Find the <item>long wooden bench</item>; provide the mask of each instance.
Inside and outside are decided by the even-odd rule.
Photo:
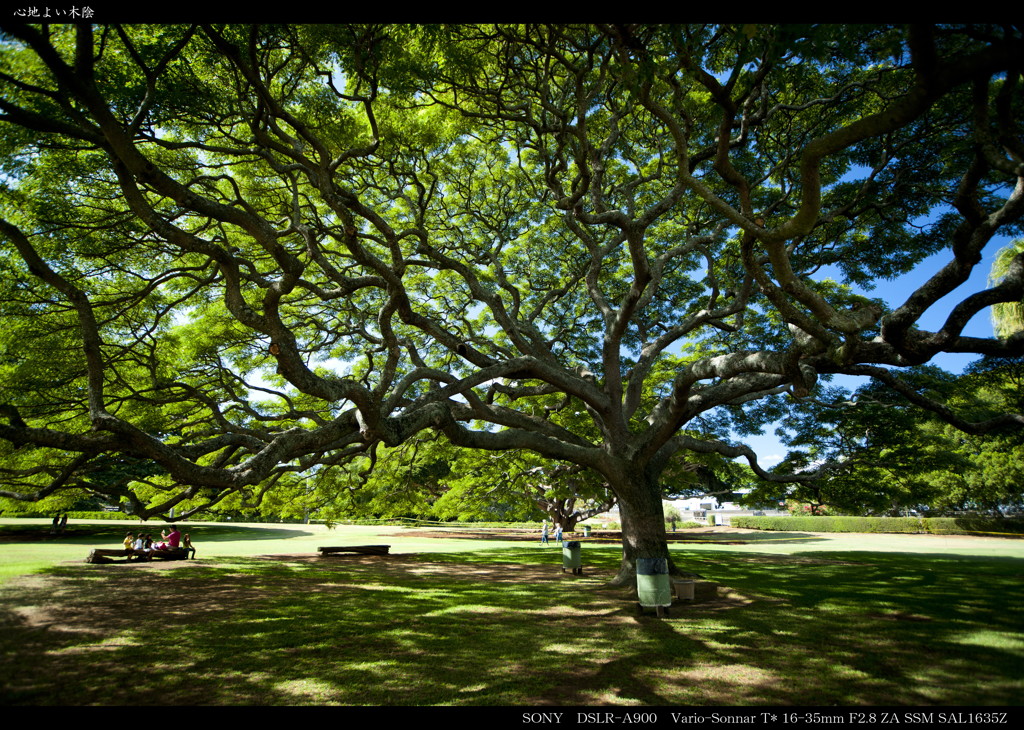
[[[318,550],[321,556],[326,556],[346,552],[373,555],[385,555],[389,554],[390,545],[363,545],[361,546],[341,546],[319,547]]]
[[[143,561],[148,559],[167,560],[179,560],[188,559],[194,552],[194,548],[191,550],[180,547],[162,550],[152,550],[145,556],[138,555],[133,551],[123,549],[93,549],[85,561],[86,563],[102,564]],[[118,561],[114,558],[123,558]]]

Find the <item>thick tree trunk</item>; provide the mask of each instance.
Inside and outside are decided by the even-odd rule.
[[[564,532],[572,532],[575,528],[576,524],[579,519],[579,514],[575,512],[573,500],[536,500],[547,513],[555,525],[561,525]]]
[[[660,485],[657,480],[636,476],[622,484],[612,485],[618,499],[622,530],[623,557],[619,572],[612,581],[611,585],[630,585],[635,584],[637,558],[667,558],[670,573],[678,573],[668,552]]]

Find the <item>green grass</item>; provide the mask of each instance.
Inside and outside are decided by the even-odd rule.
[[[0,589],[0,702],[6,705],[164,704],[559,705],[1020,705],[1024,678],[1023,546],[1020,542],[923,536],[839,536],[781,535],[744,544],[686,543],[673,548],[677,561],[723,586],[720,601],[673,608],[669,619],[638,615],[628,593],[603,586],[617,566],[618,548],[583,542],[584,576],[560,572],[560,550],[531,543],[422,538],[413,530],[354,528],[318,534],[297,527],[261,529],[217,526],[204,540],[206,558],[175,567],[61,564],[10,581]],[[272,552],[309,555],[319,543],[391,542],[397,555],[385,558],[260,558]]]
[[[394,552],[421,552],[425,550],[467,551],[477,548],[477,542],[466,540],[440,540],[415,537],[421,530],[391,526],[346,526],[330,529],[322,525],[283,524],[279,525],[214,523],[184,523],[182,532],[188,532],[200,558],[213,557],[268,555],[286,553],[315,553],[318,546],[331,544],[392,543]],[[35,572],[50,565],[66,562],[83,562],[93,548],[119,548],[126,533],[149,532],[157,539],[164,523],[108,522],[71,523],[63,535],[49,535],[50,519],[1,519],[0,524],[0,584],[16,576]]]

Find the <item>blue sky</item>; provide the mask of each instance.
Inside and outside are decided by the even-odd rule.
[[[919,322],[923,329],[934,330],[940,327],[956,304],[968,295],[988,287],[988,276],[997,252],[1011,241],[1008,237],[995,239],[985,248],[983,260],[974,270],[969,280],[937,303],[923,315]],[[894,280],[880,282],[874,290],[863,293],[868,296],[885,299],[891,306],[897,306],[943,266],[951,260],[952,254],[947,249],[928,258],[913,271]],[[758,461],[761,466],[767,468],[781,461],[787,450],[774,433],[774,426],[769,426],[763,435],[744,438],[744,442],[758,454]],[[965,329],[963,334],[978,337],[993,337],[993,330],[989,310],[984,310],[973,318]],[[944,354],[935,358],[932,363],[954,373],[960,373],[976,356],[957,354]],[[865,379],[839,375],[832,383],[852,389],[858,387]]]

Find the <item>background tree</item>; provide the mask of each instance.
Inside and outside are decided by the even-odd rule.
[[[787,400],[811,397],[821,373],[868,374],[975,434],[1024,421],[1015,411],[974,423],[901,383],[898,373],[944,352],[1019,355],[1024,337],[978,338],[962,334],[973,314],[1024,295],[1024,267],[1018,254],[998,286],[963,296],[935,332],[920,325],[922,315],[965,282],[991,240],[1019,233],[1024,201],[1019,85],[1024,49],[1019,26],[438,26],[5,26],[0,59],[0,234],[11,275],[0,283],[3,329],[20,335],[3,343],[4,497],[33,500],[81,485],[98,459],[120,458],[153,464],[147,481],[92,489],[135,493],[143,517],[255,496],[291,473],[327,474],[382,446],[396,447],[426,429],[439,430],[456,446],[489,451],[523,450],[598,473],[618,499],[624,531],[623,581],[638,557],[668,557],[661,502],[665,469],[699,454],[746,459],[762,478],[809,481],[810,473],[767,474],[739,439],[780,414]],[[947,264],[889,310],[850,291],[905,272],[942,250]]]
[[[946,440],[949,452],[961,460],[962,468],[938,471],[931,476],[939,491],[939,497],[934,504],[937,509],[945,511],[986,511],[1000,516],[1007,511],[1020,512],[1024,507],[1024,434],[1018,429],[999,429],[982,435],[965,433],[944,423],[937,424]],[[960,412],[973,412],[976,420],[1009,410],[1024,410],[1024,358],[990,358],[974,362],[959,380],[953,397]]]
[[[1024,300],[997,303],[993,307],[992,314],[994,329],[999,336],[1010,337],[1024,329]],[[990,283],[997,286],[1010,272],[1012,265],[1020,266],[1020,255],[1024,250],[1024,239],[1018,239],[1011,244],[1001,249],[996,256],[990,275]]]
[[[781,472],[816,472],[816,479],[795,487],[762,483],[755,488],[755,496],[762,499],[785,500],[806,505],[814,515],[824,508],[848,514],[897,514],[929,504],[935,499],[937,491],[927,478],[928,473],[961,467],[962,460],[951,452],[934,415],[907,404],[906,400],[883,385],[870,383],[851,394],[841,388],[824,389],[819,399],[809,400],[790,413],[782,424],[783,439],[792,449],[775,469]],[[908,371],[902,379],[927,397],[945,403],[956,385],[955,377],[937,368],[929,366]]]
[[[866,384],[851,395],[841,389],[832,389],[830,401],[807,401],[783,421],[784,440],[794,448],[776,469],[782,471],[816,471],[816,479],[799,485],[757,482],[751,498],[757,500],[790,500],[808,505],[813,513],[823,506],[850,514],[904,514],[909,510],[922,510],[934,513],[1019,510],[1024,492],[1024,443],[1019,429],[998,429],[979,435],[966,433],[941,420],[936,414],[916,407],[884,385]],[[986,358],[978,361],[959,377],[931,366],[916,368],[904,375],[904,382],[929,399],[981,422],[998,414],[1021,409],[1024,362],[1019,358]]]
[[[607,511],[615,504],[614,496],[597,474],[576,465],[549,462],[529,452],[511,450],[496,454],[462,449],[455,465],[448,492],[435,505],[434,512],[438,517],[466,515],[473,508],[507,519],[515,515],[520,519],[530,516],[543,516],[568,532],[574,530],[579,522]],[[496,506],[503,510],[503,514],[495,515]]]

